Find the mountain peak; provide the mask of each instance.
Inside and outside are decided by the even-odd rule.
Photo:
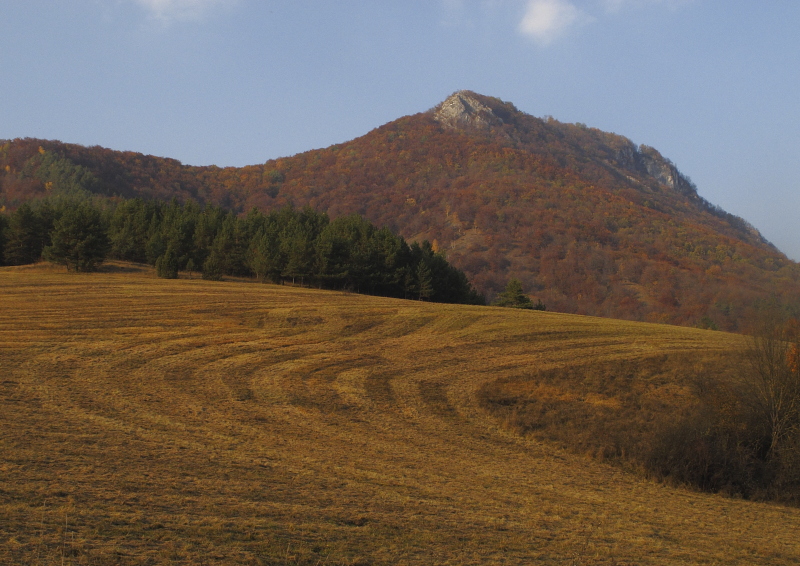
[[[437,107],[433,110],[433,116],[436,121],[447,127],[456,128],[471,127],[481,129],[489,129],[494,126],[501,126],[505,122],[500,114],[493,109],[492,100],[468,90],[461,90],[451,95]]]
[[[690,179],[656,149],[638,144],[623,136],[576,123],[563,123],[551,117],[537,118],[500,99],[460,90],[427,112],[405,117],[349,142],[237,170],[186,166],[160,158],[32,139],[0,141],[0,204],[14,207],[37,196],[78,189],[113,196],[191,200],[234,208],[239,211],[309,205],[334,217],[357,213],[414,241],[428,240],[447,253],[448,262],[464,271],[478,289],[490,295],[502,291],[510,278],[516,278],[551,310],[696,325],[704,316],[726,330],[737,330],[756,306],[773,295],[800,302],[800,268],[767,243],[749,223],[708,203],[697,192]]]

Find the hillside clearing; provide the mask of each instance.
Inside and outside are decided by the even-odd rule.
[[[550,313],[432,304],[268,285],[159,279],[148,271],[118,264],[104,273],[73,276],[45,266],[0,270],[0,563],[128,564],[515,564],[536,561],[546,564],[795,564],[800,562],[800,510],[665,487],[507,429],[481,405],[481,389],[499,380],[510,385],[538,372],[590,363],[624,362],[665,354],[715,356],[739,346],[741,337],[717,332]],[[596,395],[586,402],[614,404]]]

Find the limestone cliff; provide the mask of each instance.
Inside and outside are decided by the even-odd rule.
[[[503,120],[490,107],[483,103],[470,91],[459,91],[447,98],[434,112],[434,119],[446,126],[454,128],[471,127],[481,129],[489,129],[494,126],[503,125]]]

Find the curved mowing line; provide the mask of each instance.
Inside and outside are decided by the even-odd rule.
[[[0,388],[0,517],[0,532],[10,544],[0,546],[0,563],[31,563],[46,556],[60,561],[65,532],[75,535],[73,563],[180,562],[339,564],[367,563],[584,563],[671,564],[675,563],[796,564],[800,559],[800,512],[665,488],[506,430],[481,404],[481,388],[500,379],[521,380],[555,368],[571,368],[577,374],[598,361],[646,359],[665,351],[715,352],[738,343],[737,336],[552,314],[526,316],[505,310],[423,304],[263,286],[161,280],[98,274],[90,296],[80,280],[63,275],[7,274],[0,269],[0,333],[4,350]],[[291,326],[288,316],[316,317]]]

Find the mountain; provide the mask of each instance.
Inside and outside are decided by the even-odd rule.
[[[702,199],[693,183],[653,147],[637,146],[625,137],[576,124],[527,115],[508,102],[462,90],[429,111],[395,120],[349,142],[243,168],[192,167],[171,159],[30,139],[0,142],[0,204],[13,208],[23,201],[52,192],[82,190],[109,196],[192,199],[245,211],[253,207],[270,209],[288,204],[309,205],[334,217],[355,212],[412,240],[427,238],[491,298],[513,277],[520,279],[526,291],[556,311],[738,330],[766,300],[796,304],[800,298],[800,267],[765,240],[753,226]]]

